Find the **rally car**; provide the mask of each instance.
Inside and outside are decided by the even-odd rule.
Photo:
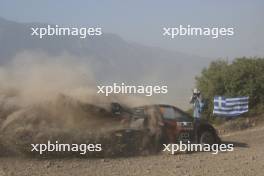
[[[219,137],[215,128],[211,124],[204,120],[194,122],[194,119],[190,115],[178,108],[174,106],[161,104],[144,106],[129,109],[123,108],[118,104],[112,104],[112,112],[119,115],[122,119],[122,114],[126,114],[126,118],[129,122],[129,126],[126,131],[138,129],[152,131],[152,134],[159,133],[160,141],[162,143],[175,143],[180,141],[185,142],[189,141],[193,143],[209,144],[220,143],[221,141]]]

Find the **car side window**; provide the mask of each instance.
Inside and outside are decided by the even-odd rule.
[[[177,119],[182,118],[184,115],[180,112],[174,109],[174,112]]]
[[[162,114],[164,119],[174,120],[180,118],[181,116],[181,114],[179,112],[175,111],[173,107],[162,107],[161,110]]]
[[[175,109],[175,113],[177,117],[177,119],[179,119],[181,121],[192,121],[189,116],[182,112],[177,110],[178,109]]]

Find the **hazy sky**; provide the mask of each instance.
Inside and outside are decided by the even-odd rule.
[[[86,27],[90,25],[95,25],[103,27],[103,31],[117,34],[127,40],[149,45],[182,52],[197,55],[215,58],[224,57],[232,58],[239,56],[264,56],[264,1],[262,0],[201,0],[187,0],[183,1],[167,0],[135,0],[131,1],[117,0],[77,0],[73,1],[67,0],[62,1],[46,0],[41,1],[37,0],[27,0],[23,1],[19,0],[0,0],[0,17],[19,22],[41,22],[68,25],[76,25]],[[220,39],[216,39],[196,37],[184,37],[173,39],[174,40],[162,37],[163,27],[176,27],[180,24],[185,25],[189,24],[196,27],[235,27],[235,35],[232,37],[228,37]]]

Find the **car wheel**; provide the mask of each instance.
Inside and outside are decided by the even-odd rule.
[[[214,144],[216,140],[215,141],[215,136],[212,132],[208,131],[204,131],[204,133],[203,131],[200,137],[200,143],[203,144],[210,144],[210,145]]]

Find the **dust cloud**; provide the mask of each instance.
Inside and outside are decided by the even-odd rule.
[[[11,153],[20,154],[30,153],[30,144],[35,143],[45,143],[49,140],[53,141],[57,140],[63,143],[95,143],[103,139],[104,142],[110,144],[106,135],[99,134],[111,134],[111,131],[121,129],[120,122],[113,117],[109,110],[110,101],[119,101],[132,104],[142,103],[142,100],[130,99],[126,97],[107,97],[101,96],[96,93],[96,80],[93,74],[92,70],[86,62],[82,62],[79,60],[86,60],[77,58],[64,54],[55,57],[51,57],[41,53],[24,52],[19,54],[6,65],[0,67],[0,151],[7,154]],[[111,140],[110,143],[116,143]]]

